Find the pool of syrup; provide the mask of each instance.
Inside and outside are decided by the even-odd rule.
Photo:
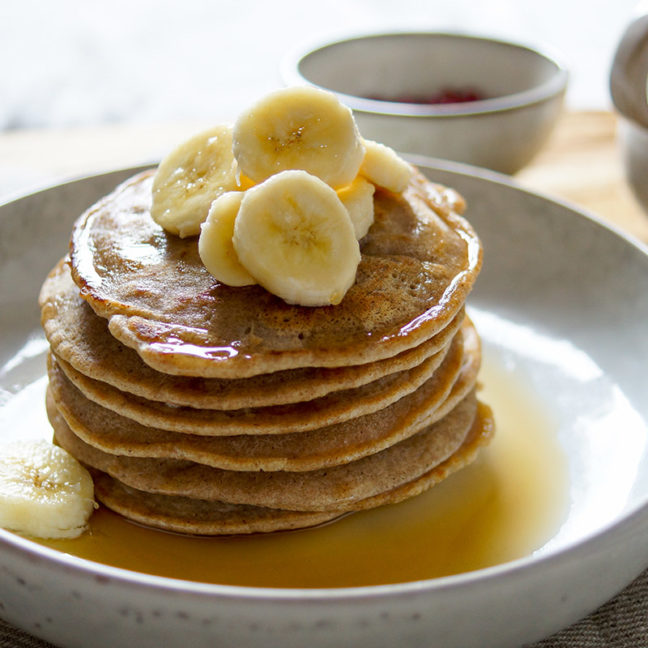
[[[567,510],[567,465],[541,407],[518,376],[508,374],[494,359],[484,358],[479,398],[493,408],[497,432],[490,446],[483,449],[477,461],[420,496],[404,502],[348,516],[318,528],[262,535],[214,538],[188,537],[149,529],[128,522],[102,507],[91,518],[90,530],[78,539],[40,542],[70,554],[109,565],[162,576],[211,583],[248,586],[322,588],[386,584],[438,577],[479,569],[528,555],[542,547],[557,532]]]

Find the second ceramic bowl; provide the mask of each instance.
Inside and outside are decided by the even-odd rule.
[[[283,81],[288,85],[309,84],[333,91],[354,111],[362,136],[385,143],[402,152],[428,155],[468,163],[506,173],[513,173],[526,165],[544,144],[560,113],[567,84],[567,73],[561,64],[547,54],[521,45],[472,35],[418,32],[369,35],[300,49],[285,58],[282,70]]]
[[[641,13],[628,26],[619,43],[612,64],[610,75],[610,90],[614,105],[619,115],[619,135],[627,179],[636,197],[645,210],[648,211],[648,186],[646,182],[648,175],[648,13]]]

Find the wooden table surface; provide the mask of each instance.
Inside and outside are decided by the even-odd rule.
[[[565,200],[596,214],[642,240],[648,243],[648,214],[644,212],[634,196],[625,178],[621,151],[616,140],[617,118],[609,112],[580,112],[565,114],[545,147],[531,165],[517,174],[516,179],[526,186]]]
[[[130,125],[110,125],[94,128],[16,131],[0,134],[0,202],[19,191],[24,191],[72,177],[154,162],[182,139],[210,125],[202,121],[166,124]],[[648,215],[641,209],[625,180],[621,155],[616,139],[617,119],[611,112],[566,112],[543,150],[529,166],[516,175],[516,179],[526,187],[565,200],[596,214],[642,240],[648,243]]]

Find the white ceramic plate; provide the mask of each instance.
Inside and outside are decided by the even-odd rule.
[[[537,640],[577,620],[615,594],[648,565],[648,407],[646,369],[648,365],[648,250],[568,206],[522,190],[501,176],[455,164],[417,160],[431,178],[456,188],[469,200],[469,215],[485,245],[485,266],[469,303],[487,350],[524,376],[552,421],[568,463],[569,510],[564,523],[541,550],[526,558],[462,575],[398,585],[330,590],[280,590],[205,585],[137,574],[80,560],[42,547],[0,530],[0,617],[61,646],[93,645],[184,646],[383,646],[506,647]],[[43,399],[46,343],[41,332],[36,298],[43,277],[65,250],[73,220],[88,206],[135,170],[126,170],[57,186],[0,207],[0,436],[40,436],[45,422]]]

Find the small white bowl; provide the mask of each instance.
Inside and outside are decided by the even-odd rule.
[[[353,109],[362,135],[387,144],[401,152],[427,155],[468,163],[506,173],[514,173],[528,163],[543,145],[560,114],[567,83],[567,72],[554,58],[528,47],[492,39],[468,35],[418,32],[368,35],[302,49],[288,55],[282,64],[282,77],[285,85],[308,84],[330,90]],[[447,90],[477,90],[483,99],[470,101],[438,104],[406,102],[398,99],[409,96],[429,96]]]

